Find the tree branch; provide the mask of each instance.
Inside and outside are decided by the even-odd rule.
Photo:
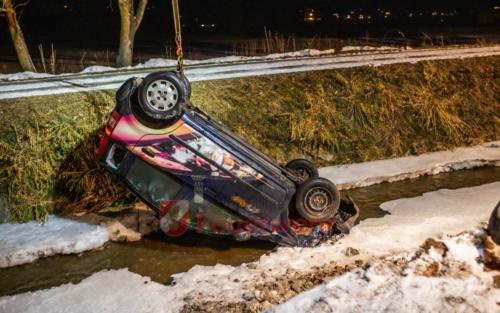
[[[139,3],[139,4],[134,14],[133,31],[135,33],[139,27],[141,23],[144,16],[145,10],[147,6],[148,2],[148,0],[140,0]]]

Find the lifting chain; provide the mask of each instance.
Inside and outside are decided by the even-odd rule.
[[[181,32],[181,18],[179,9],[178,0],[172,0],[173,16],[174,20],[175,34],[175,39],[177,47],[176,49],[177,61],[177,69],[182,78],[184,76],[183,59],[182,33]]]

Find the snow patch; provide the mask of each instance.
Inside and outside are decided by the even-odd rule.
[[[327,178],[334,182],[340,189],[348,189],[368,186],[385,182],[392,182],[407,179],[414,178],[425,175],[434,175],[444,172],[449,172],[454,170],[469,169],[487,165],[500,166],[500,141],[497,141],[471,147],[462,147],[452,150],[428,153],[417,156],[413,156],[351,164],[319,168],[320,176]]]
[[[32,262],[40,258],[60,254],[67,254],[78,253],[100,247],[109,240],[108,231],[103,227],[91,225],[60,218],[53,216],[49,216],[47,220],[42,224],[35,222],[31,222],[22,224],[8,223],[0,224],[0,268],[8,267]]]
[[[125,269],[120,270],[104,271],[95,274],[77,284],[67,284],[47,290],[26,293],[14,296],[0,298],[0,311],[6,313],[22,312],[26,313],[35,312],[85,313],[90,312],[132,312],[136,313],[161,312],[169,311],[172,307],[177,308],[176,303],[169,303],[167,295],[168,288],[163,285],[153,282],[148,278],[132,273]]]
[[[376,51],[397,51],[409,49],[409,47],[402,47],[382,46],[346,46],[342,47],[341,52],[362,52],[371,51],[369,52]]]
[[[328,312],[421,312],[498,312],[498,306],[496,302],[500,299],[500,290],[493,287],[493,272],[484,270],[483,265],[478,263],[479,251],[475,244],[475,235],[468,233],[446,239],[444,243],[449,250],[445,255],[437,255],[432,249],[426,252],[417,253],[413,252],[376,261],[367,269],[358,269],[301,294],[276,308],[273,312],[277,313]]]
[[[20,80],[33,79],[51,77],[56,76],[52,74],[42,73],[38,73],[26,71],[27,72],[22,72],[10,74],[4,74],[0,73],[0,81],[13,81]]]
[[[97,66],[91,66],[86,68],[79,73],[95,73],[111,71],[115,70],[115,68],[106,66],[95,65]]]

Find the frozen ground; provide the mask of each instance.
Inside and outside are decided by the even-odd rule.
[[[305,57],[318,57],[336,54],[334,49],[325,50],[305,49],[299,51],[283,53],[270,54],[266,56],[257,56],[253,57],[239,56],[232,56],[213,58],[202,60],[184,60],[184,64],[189,65],[217,64],[237,62],[260,61]],[[170,59],[154,58],[134,66],[118,68],[103,66],[91,66],[84,69],[79,73],[96,73],[116,71],[133,70],[149,68],[168,67],[174,67],[178,64],[176,59]],[[45,73],[23,72],[18,73],[8,74],[0,74],[0,81],[14,81],[52,77],[62,77],[71,75],[71,73],[57,75]],[[349,46],[345,52],[358,51],[396,51],[402,49],[391,47],[359,47]]]
[[[384,182],[390,182],[419,177],[425,175],[433,175],[444,172],[463,169],[468,169],[488,165],[500,166],[500,141],[495,141],[472,147],[463,147],[452,150],[428,153],[421,155],[353,164],[327,167],[319,169],[320,176],[327,178],[335,182],[340,189],[348,189],[367,186]]]
[[[494,277],[498,272],[485,270],[483,264],[479,262],[485,250],[477,247],[480,235],[471,233],[465,233],[458,236],[445,237],[440,241],[427,241],[431,245],[413,252],[378,260],[365,269],[357,269],[301,294],[276,308],[273,312],[277,313],[328,312],[348,313],[381,312],[395,313],[404,312],[492,312],[500,312],[500,289],[495,286]]]
[[[60,254],[65,254],[78,253],[100,247],[108,240],[108,233],[105,228],[72,221],[52,216],[49,216],[46,222],[42,224],[35,222],[31,222],[23,224],[10,224],[8,223],[0,224],[0,268],[18,265],[35,261],[39,258]]]
[[[229,57],[207,60],[199,62],[191,61],[186,63],[185,74],[191,82],[199,81],[301,72],[367,66],[378,66],[401,63],[412,63],[428,60],[439,60],[500,55],[500,45],[487,47],[461,47],[445,48],[398,50],[367,51],[365,47],[352,50],[348,53],[333,55],[333,50],[322,51],[312,50],[307,50],[284,54],[276,54],[264,57]],[[175,64],[173,60],[154,59],[135,67],[116,69],[105,67],[94,67],[86,69],[83,73],[58,75],[50,77],[27,80],[29,73],[13,74],[3,74],[0,78],[0,99],[7,99],[23,97],[102,90],[117,89],[123,82],[131,77],[143,77],[154,71],[172,69]]]
[[[310,49],[306,49],[293,52],[270,54],[266,56],[257,56],[253,57],[239,56],[232,56],[213,58],[202,60],[184,60],[185,65],[219,64],[223,63],[274,60],[288,58],[315,57],[327,56],[335,54],[335,49],[322,50]],[[118,68],[103,66],[91,66],[84,69],[79,73],[94,73],[114,71],[164,67],[175,67],[177,64],[177,60],[171,59],[153,58],[143,63],[133,66]],[[10,74],[0,74],[0,81],[12,81],[50,77],[69,75],[67,74],[55,75],[45,73],[22,72]],[[346,46],[341,49],[341,52],[351,53],[353,52],[398,51],[409,49],[410,48],[400,48],[384,46],[380,47],[370,46]]]
[[[327,243],[315,248],[280,248],[275,252],[263,256],[256,262],[235,267],[223,265],[209,266],[196,266],[187,272],[174,275],[175,285],[163,286],[151,282],[145,283],[140,280],[149,281],[125,270],[100,272],[76,285],[66,285],[47,290],[0,298],[0,312],[79,312],[86,311],[119,312],[178,312],[186,304],[197,303],[201,305],[217,301],[221,306],[242,303],[254,303],[257,309],[266,307],[260,303],[257,285],[272,284],[279,278],[296,271],[307,273],[330,264],[351,264],[356,260],[366,261],[407,252],[418,248],[427,238],[442,235],[453,235],[462,231],[476,228],[480,222],[486,221],[490,212],[498,202],[500,193],[500,182],[475,187],[452,190],[443,190],[427,193],[419,197],[392,201],[383,204],[382,208],[392,213],[383,218],[363,220],[351,233],[334,244]],[[401,297],[397,291],[398,286],[397,277],[390,273],[391,268],[381,268],[380,272],[374,272],[372,277],[394,291],[394,297]],[[468,243],[467,245],[449,251],[457,251],[456,258],[470,262],[476,254]],[[481,287],[481,278],[470,277],[470,283],[474,282],[468,290],[485,292],[486,302],[494,291],[484,291]],[[348,248],[356,248],[360,253],[353,257],[347,257],[345,253]],[[364,283],[356,277],[363,277],[361,272],[353,272],[351,279],[359,284]],[[436,282],[432,287],[445,288],[449,282]],[[463,301],[459,298],[448,298],[452,301]],[[461,282],[456,288],[460,288],[464,286]],[[383,282],[388,279],[394,283]],[[376,293],[376,289],[372,289],[371,293]],[[407,281],[410,286],[414,282]]]

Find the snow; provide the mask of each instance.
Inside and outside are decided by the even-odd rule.
[[[109,239],[107,230],[103,227],[90,225],[56,217],[50,215],[47,220],[42,224],[33,221],[25,224],[12,224],[8,223],[0,224],[0,268],[18,265],[35,261],[40,258],[60,254],[68,254],[77,253],[101,247]]]
[[[376,51],[372,52],[330,55],[334,50],[319,51],[315,50],[307,50],[283,54],[270,55],[265,57],[227,57],[198,61],[186,61],[185,74],[191,82],[199,81],[292,73],[348,68],[364,66],[379,66],[402,63],[413,63],[421,61],[479,57],[500,55],[500,45],[487,47],[462,47],[406,50],[400,51]],[[0,83],[0,99],[8,99],[21,97],[36,96],[103,90],[118,89],[125,80],[134,77],[144,77],[158,66],[165,69],[164,65],[176,64],[173,60],[165,60],[157,59],[136,66],[109,71],[108,67],[94,67],[87,69],[85,73],[73,74],[63,74],[61,79],[54,79],[49,81],[9,82]],[[5,74],[4,79],[16,74]]]
[[[15,312],[36,313],[58,312],[62,313],[113,312],[131,312],[136,313],[163,312],[172,305],[165,296],[168,288],[160,284],[153,282],[148,278],[132,273],[125,269],[110,271],[103,271],[88,278],[76,285],[72,284],[67,284],[47,290],[26,293],[10,297],[0,298],[0,311],[4,313]]]
[[[377,46],[379,47],[373,46],[345,46],[341,48],[341,52],[356,52],[377,51],[393,51],[409,49],[409,47],[402,47],[382,46]]]
[[[62,312],[94,311],[117,312],[147,311],[162,312],[179,312],[185,303],[203,303],[210,300],[229,303],[242,301],[244,295],[254,292],[256,284],[274,281],[292,270],[307,272],[313,270],[314,266],[324,266],[333,261],[338,265],[349,264],[358,259],[369,260],[407,252],[416,248],[427,238],[442,235],[451,235],[477,227],[480,222],[485,221],[496,204],[500,193],[500,182],[475,187],[431,192],[418,197],[392,201],[383,204],[382,208],[392,213],[382,218],[364,220],[347,236],[334,243],[326,243],[314,248],[278,248],[275,252],[262,256],[257,262],[235,266],[222,265],[210,266],[195,266],[187,272],[174,275],[174,284],[160,288],[155,283],[139,284],[139,278],[125,270],[100,272],[76,285],[67,285],[47,290],[0,298],[0,311],[5,312],[42,312],[51,311]],[[419,293],[421,299],[434,295],[428,290],[436,290],[445,295],[448,289],[450,294],[461,294],[463,288],[471,292],[471,296],[483,294],[486,299],[490,299],[494,291],[481,289],[485,280],[475,269],[463,282],[451,279],[437,278],[431,281],[425,281],[413,274],[416,279],[403,279],[392,270],[389,263],[368,268],[370,281],[363,280],[364,274],[358,270],[343,276],[340,281],[335,280],[333,290],[342,293],[355,292],[365,286],[371,287],[364,290],[368,301],[365,308],[375,306],[369,300],[370,295],[383,297],[380,287],[392,291],[387,293],[396,297],[412,308],[414,304],[408,298],[408,294]],[[471,263],[477,254],[470,254],[471,249],[448,243],[451,257]],[[361,253],[354,257],[345,257],[344,252],[349,246],[358,249]],[[469,302],[481,308],[489,307],[490,302],[479,304],[471,298]],[[343,305],[353,305],[353,298],[348,297]],[[399,295],[400,285],[406,291]],[[435,253],[430,253],[428,257],[436,257]],[[331,290],[324,286],[319,290]],[[144,307],[137,307],[141,303]]]
[[[475,243],[476,237],[471,232],[442,240],[448,249],[444,255],[437,252],[432,248],[426,252],[417,253],[413,252],[373,262],[368,269],[358,269],[336,278],[309,291],[303,293],[276,308],[273,312],[277,313],[326,312],[403,312],[498,312],[498,306],[497,302],[500,297],[500,289],[493,287],[493,272],[485,271],[482,264],[478,263],[480,255]],[[426,272],[431,268],[436,268],[437,273]],[[408,260],[410,262],[392,262],[399,259]]]
[[[327,178],[336,183],[339,189],[348,189],[367,186],[384,182],[392,182],[427,175],[433,175],[444,172],[463,169],[469,169],[487,165],[500,166],[500,141],[495,141],[472,147],[462,147],[452,150],[428,153],[417,156],[413,156],[344,165],[327,167],[319,169],[320,176]]]
[[[115,70],[115,68],[107,66],[101,66],[97,65],[95,66],[91,66],[86,68],[79,73],[97,73],[111,71]]]
[[[27,71],[24,72],[22,72],[10,74],[4,74],[0,73],[0,81],[12,81],[21,80],[32,79],[43,78],[52,77],[56,75],[44,73],[38,73]]]

